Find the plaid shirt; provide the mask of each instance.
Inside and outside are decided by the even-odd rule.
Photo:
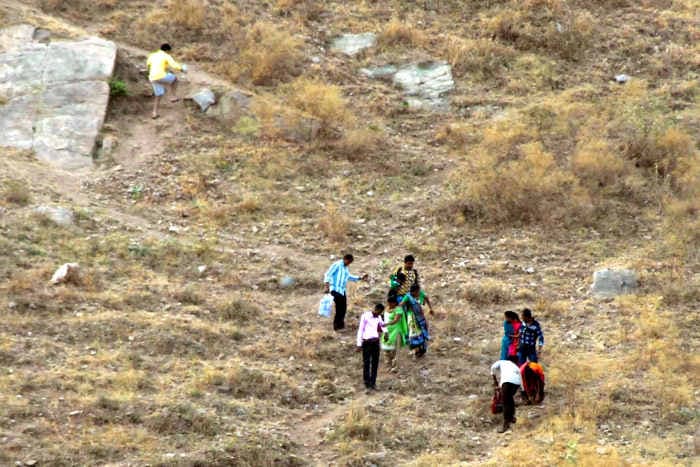
[[[534,320],[529,324],[523,322],[520,332],[520,346],[535,346],[538,340],[540,345],[544,345],[544,336],[540,325],[538,321]]]

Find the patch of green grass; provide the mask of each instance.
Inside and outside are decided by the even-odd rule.
[[[110,90],[110,96],[115,97],[126,96],[130,95],[127,83],[123,80],[117,77],[113,77],[109,82]]]

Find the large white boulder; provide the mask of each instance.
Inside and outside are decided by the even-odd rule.
[[[114,69],[117,49],[114,43],[93,37],[77,41],[67,41],[40,43],[33,40],[34,28],[24,25],[0,31],[0,102],[5,102],[0,109],[0,145],[33,150],[38,158],[65,169],[75,169],[90,166],[98,135],[103,124],[109,100],[109,81]]]

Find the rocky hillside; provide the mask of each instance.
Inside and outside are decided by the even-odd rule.
[[[0,29],[32,25],[31,48],[42,50],[94,36],[117,46],[115,69],[95,79],[112,94],[93,147],[69,157],[82,157],[80,170],[53,157],[65,132],[47,130],[37,139],[33,123],[25,146],[0,149],[0,410],[0,464],[31,465],[623,465],[695,465],[698,453],[699,328],[692,313],[700,304],[699,15],[698,5],[691,0],[526,0],[393,2],[235,1],[42,0],[23,2],[0,0]],[[352,332],[337,335],[316,313],[325,268],[346,250],[357,256],[353,269],[371,278],[350,290],[349,323],[385,294],[389,272],[407,252],[413,253],[438,315],[429,321],[435,338],[424,361],[401,355],[397,375],[380,368],[379,392],[365,395]],[[547,395],[543,406],[518,408],[518,421],[511,433],[496,435],[499,419],[490,414],[490,366],[499,354],[503,310],[531,307],[544,327]],[[150,120],[150,88],[144,74],[146,53],[165,41],[172,43],[174,56],[191,66],[182,80],[183,96],[211,88],[219,102],[204,112],[192,102],[164,103],[160,120]],[[16,93],[28,80],[0,65],[0,105],[35,123],[75,103],[66,92],[48,91],[44,74],[32,93]],[[78,263],[79,272],[52,286],[52,274],[64,263]],[[628,274],[624,289],[604,280]],[[20,122],[2,111],[3,129]],[[37,99],[24,114],[20,96]],[[4,41],[0,39],[0,64],[8,64]],[[54,147],[37,146],[42,137]]]

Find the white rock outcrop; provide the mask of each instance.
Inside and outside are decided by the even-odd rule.
[[[92,156],[106,113],[110,91],[108,82],[114,70],[117,48],[114,43],[93,37],[77,41],[39,42],[34,40],[34,28],[25,24],[0,31],[0,145],[15,148],[33,150],[38,158],[64,169],[76,169],[92,165]]]

